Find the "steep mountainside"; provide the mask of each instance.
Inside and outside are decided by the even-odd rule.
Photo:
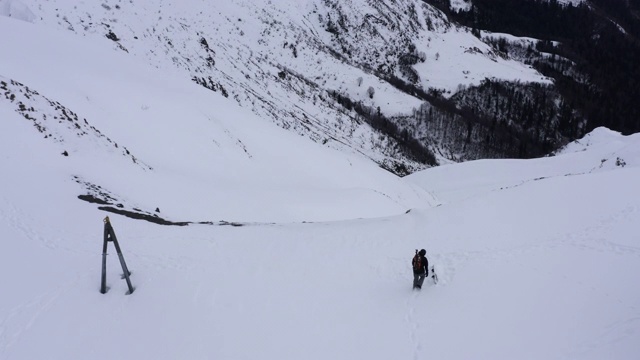
[[[531,65],[549,77],[554,78],[555,88],[561,97],[560,111],[555,129],[567,138],[575,138],[602,125],[629,135],[640,131],[640,104],[637,99],[640,82],[640,2],[636,0],[543,1],[535,0],[473,0],[473,8],[449,12],[446,5],[440,4],[452,19],[473,28],[475,32],[501,52]],[[539,121],[540,127],[548,132],[547,122]],[[511,35],[526,37],[532,38],[515,38]],[[481,30],[496,32],[491,34]]]
[[[510,125],[511,121],[497,125],[504,131],[494,131],[484,118],[469,117],[464,109],[448,99],[463,86],[478,85],[487,78],[510,81],[535,82],[550,85],[550,80],[528,66],[502,55],[472,35],[469,29],[451,23],[443,12],[420,0],[384,1],[332,1],[328,0],[296,1],[251,1],[235,0],[223,3],[200,1],[123,1],[79,2],[32,0],[1,0],[2,14],[41,24],[64,29],[140,59],[164,71],[188,78],[274,122],[326,146],[360,153],[395,173],[406,174],[441,161],[481,157],[524,156],[540,155],[541,151],[521,151],[524,143],[543,144],[546,151],[562,140],[554,134],[546,134],[539,139]],[[416,110],[427,106],[434,115],[428,119],[415,117]],[[485,140],[490,131],[494,132],[492,143],[507,144],[496,147]]]
[[[0,34],[19,33],[21,37],[0,37],[0,68],[6,76],[0,76],[0,108],[3,180],[8,192],[19,188],[26,192],[53,191],[66,194],[68,200],[105,210],[164,224],[173,223],[184,225],[188,222],[224,223],[229,222],[310,221],[377,216],[401,213],[414,206],[430,202],[429,195],[402,183],[401,179],[358,154],[329,149],[267,121],[223,96],[211,92],[178,73],[170,73],[151,68],[145,62],[86,38],[0,16]],[[50,175],[35,175],[28,172],[41,168]],[[57,203],[45,203],[44,208],[56,209]],[[64,192],[51,184],[58,181]]]

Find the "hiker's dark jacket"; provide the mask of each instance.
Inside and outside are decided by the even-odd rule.
[[[428,261],[425,256],[419,255],[421,259],[421,267],[418,269],[415,268],[415,258],[416,257],[412,258],[412,267],[415,275],[416,274],[427,274],[428,265]]]

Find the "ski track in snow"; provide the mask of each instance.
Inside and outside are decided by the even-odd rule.
[[[11,355],[12,347],[37,323],[40,318],[53,308],[63,295],[67,294],[70,290],[78,285],[80,278],[87,275],[77,275],[74,279],[61,284],[52,291],[46,292],[9,310],[4,318],[0,320],[0,358],[4,358],[3,353],[8,359]]]
[[[416,360],[420,359],[420,354],[422,350],[422,344],[420,336],[417,334],[420,329],[420,322],[416,318],[416,305],[415,303],[421,291],[417,291],[413,290],[414,292],[407,300],[408,311],[405,320],[407,324],[410,329],[410,334],[411,342],[413,345],[413,352],[412,359]]]
[[[580,232],[576,233],[571,233],[564,235],[559,239],[558,243],[563,243],[572,246],[604,253],[613,253],[619,255],[627,255],[640,257],[640,247],[619,244],[601,237],[593,237],[593,233],[604,230],[608,234],[620,221],[628,221],[630,222],[637,221],[639,210],[637,206],[630,205],[593,225],[586,228]]]
[[[565,356],[565,359],[577,359],[582,358],[601,349],[600,353],[610,353],[611,349],[623,341],[633,341],[634,338],[637,338],[640,331],[640,312],[637,316],[624,320],[615,322],[611,324],[600,334],[596,338],[588,340],[582,344],[573,352]]]
[[[50,249],[55,249],[58,247],[56,242],[52,241],[51,239],[42,237],[39,233],[29,226],[27,221],[24,219],[28,219],[28,215],[20,211],[14,204],[10,203],[7,199],[3,199],[5,206],[0,209],[0,217],[3,221],[5,223],[16,230],[26,238],[42,245]]]
[[[428,313],[435,309],[426,307],[424,303],[428,303],[430,297],[434,296],[434,293],[441,283],[435,284],[431,276],[425,279],[421,290],[416,290],[412,289],[405,302],[406,312],[404,320],[408,329],[410,341],[412,345],[412,359],[416,360],[424,358],[424,354],[425,346],[423,342],[422,323],[429,323]],[[403,278],[398,280],[406,283],[408,288],[412,285],[413,277],[410,268],[404,271]]]
[[[568,246],[596,251],[603,253],[613,253],[619,255],[628,255],[640,257],[640,247],[619,244],[601,237],[593,237],[593,233],[603,232],[608,234],[620,221],[637,221],[639,210],[637,206],[630,205],[586,228],[581,231],[558,235],[548,239],[542,239],[538,242],[522,245],[507,249],[499,248],[488,248],[477,251],[445,252],[434,256],[440,281],[444,284],[453,277],[456,268],[471,260],[494,261],[515,256],[519,256],[537,250],[546,250],[553,251],[559,246]]]

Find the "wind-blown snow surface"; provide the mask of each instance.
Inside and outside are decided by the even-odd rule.
[[[481,161],[438,167],[399,180],[359,156],[331,151],[256,118],[231,102],[167,71],[153,71],[123,54],[115,55],[100,46],[19,21],[0,17],[0,34],[19,30],[23,43],[10,36],[0,36],[0,215],[0,359],[473,359],[637,359],[640,355],[640,221],[640,138],[599,129],[554,157],[531,160]],[[93,191],[114,200],[129,211],[160,209],[159,215],[173,221],[238,221],[245,227],[207,225],[163,226],[106,213],[76,197]],[[109,245],[108,294],[99,294],[103,217],[110,216],[137,290],[128,296],[113,246]],[[412,292],[409,263],[415,248],[425,248],[441,279],[437,286],[430,283],[420,292]]]
[[[443,201],[441,206],[416,208],[408,213],[390,217],[315,223],[253,225],[238,227],[199,225],[173,227],[111,216],[137,290],[128,296],[112,246],[108,266],[108,294],[99,294],[101,236],[103,212],[73,198],[75,191],[56,155],[46,151],[49,144],[33,137],[31,125],[2,110],[2,140],[3,183],[0,205],[0,276],[4,294],[0,299],[0,358],[5,359],[177,359],[428,359],[432,358],[555,359],[636,359],[640,354],[640,263],[639,224],[640,136],[624,137],[601,128],[555,157],[532,160],[491,160],[444,166],[406,177],[404,181],[421,185]],[[429,282],[420,293],[411,291],[409,262],[414,248],[426,248],[441,280],[436,286]],[[313,198],[319,194],[309,187],[306,193]],[[135,179],[138,175],[132,171],[122,175]]]

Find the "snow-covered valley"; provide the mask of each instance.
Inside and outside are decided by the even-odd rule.
[[[348,142],[369,131],[363,124],[338,147],[308,140],[317,129],[301,135],[241,101],[198,85],[178,67],[159,63],[154,67],[123,30],[115,31],[129,54],[107,39],[77,27],[81,17],[66,19],[77,32],[57,30],[45,21],[33,23],[0,15],[0,43],[0,285],[0,359],[463,359],[637,359],[640,355],[640,189],[640,138],[600,128],[549,157],[527,160],[482,160],[434,167],[400,178],[377,166],[375,153]],[[135,293],[128,295],[113,244],[109,244],[106,294],[100,294],[103,219],[109,215],[130,270]],[[415,250],[423,247],[440,280],[413,292],[410,262]],[[13,2],[13,9],[28,20],[27,11],[15,4],[31,4],[32,20],[65,2]],[[231,22],[247,16],[236,1],[221,9]],[[114,211],[185,225],[169,226],[118,215]],[[296,67],[295,56],[285,65],[311,78],[311,69]],[[336,78],[358,76],[335,65]],[[206,38],[210,47],[223,45],[218,35]],[[382,98],[395,99],[391,91],[375,90]],[[289,94],[270,87],[261,93]],[[304,106],[306,100],[293,99],[286,103]],[[77,2],[78,9],[100,4]],[[258,29],[242,28],[248,38]],[[218,51],[215,64],[225,63]]]
[[[550,80],[528,66],[499,54],[463,28],[449,22],[440,11],[418,0],[401,0],[391,5],[381,2],[311,0],[261,1],[234,0],[225,3],[200,1],[90,2],[73,2],[53,0],[2,0],[4,14],[81,37],[92,46],[111,49],[161,71],[164,76],[174,76],[194,81],[284,128],[336,150],[357,152],[390,169],[400,163],[411,171],[427,167],[398,146],[398,139],[371,128],[355,112],[338,105],[329,93],[336,92],[389,118],[410,115],[423,101],[419,97],[400,90],[384,78],[385,74],[411,80],[424,89],[436,89],[449,96],[463,86],[477,85],[486,78],[548,84]],[[434,133],[426,135],[425,144],[443,162],[452,157],[447,142]],[[75,56],[87,56],[82,48]]]

